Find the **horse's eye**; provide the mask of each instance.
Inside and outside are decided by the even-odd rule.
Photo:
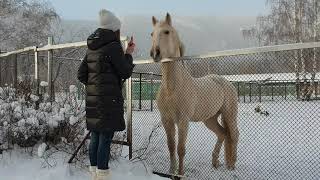
[[[152,31],[151,36],[153,36],[153,32]]]
[[[167,29],[164,33],[168,35],[170,33]]]

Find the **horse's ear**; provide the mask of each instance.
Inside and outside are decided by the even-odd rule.
[[[185,53],[185,47],[183,43],[181,41],[179,47],[180,52],[180,56],[183,57]]]
[[[152,20],[153,26],[155,26],[158,22],[158,21],[153,15]]]
[[[169,13],[167,13],[166,18],[166,22],[171,26],[172,25],[172,21],[171,16]]]

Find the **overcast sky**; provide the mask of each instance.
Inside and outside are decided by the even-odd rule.
[[[169,12],[174,15],[189,16],[255,16],[266,13],[265,0],[49,0],[63,19],[76,20],[95,20],[97,16],[97,12],[102,8],[109,9],[119,16],[136,15],[157,15]]]

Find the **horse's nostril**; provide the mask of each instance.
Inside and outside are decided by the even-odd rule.
[[[156,56],[159,56],[160,54],[160,49],[158,47],[156,50]]]

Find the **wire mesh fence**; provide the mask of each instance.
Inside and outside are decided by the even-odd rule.
[[[156,94],[159,88],[161,81],[160,82],[161,76],[161,75],[156,74],[152,73],[134,72],[132,76],[132,81],[133,81],[132,85],[132,89],[133,109],[135,111],[153,111],[155,104]]]
[[[226,55],[199,57],[187,57],[175,59],[171,62],[146,64],[142,63],[136,66],[135,72],[161,74],[161,86],[156,86],[156,92],[160,93],[152,111],[133,111],[133,158],[143,160],[157,172],[168,174],[183,174],[182,165],[184,169],[184,175],[191,179],[320,179],[320,156],[319,87],[320,71],[319,64],[320,50],[314,48],[280,51],[271,48],[265,52],[238,52],[233,55],[231,51]],[[232,119],[233,109],[230,88],[237,92],[237,103],[238,110],[236,120]],[[150,95],[142,93],[140,99],[146,99]],[[233,160],[236,161],[234,169],[229,167]],[[184,164],[178,161],[184,159]],[[219,77],[211,74],[219,74]],[[185,131],[188,135],[185,139]],[[232,87],[227,84],[231,82]],[[146,81],[142,83],[151,83]]]
[[[179,157],[184,156],[184,175],[192,179],[318,179],[320,175],[320,148],[319,97],[320,89],[319,85],[320,75],[318,66],[320,54],[319,46],[313,46],[300,44],[291,49],[279,50],[275,47],[266,48],[262,51],[258,48],[254,51],[245,50],[205,56],[180,58],[168,63],[145,63],[141,61],[135,61],[136,65],[131,79],[130,88],[123,87],[125,103],[130,106],[132,99],[132,109],[126,108],[126,114],[132,115],[132,125],[127,118],[128,129],[132,134],[133,161],[145,161],[154,171],[166,174],[183,174],[179,171]],[[0,57],[0,83],[1,87],[9,86],[16,87],[22,82],[30,82],[32,93],[37,94],[37,86],[41,94],[49,94],[48,79],[48,51],[39,51],[37,55],[32,50]],[[52,50],[52,78],[54,101],[60,101],[73,92],[76,96],[79,107],[83,107],[85,89],[77,80],[76,76],[78,67],[85,53],[86,48],[82,46],[69,46],[59,49]],[[116,135],[115,141],[120,142],[126,142],[130,147],[131,143],[126,140],[131,134],[127,131]],[[231,113],[236,113],[229,102],[236,102],[237,112],[237,118],[231,123],[227,122]],[[233,143],[238,145],[235,152],[231,156],[227,146]],[[227,168],[235,158],[237,154],[234,170]],[[238,129],[239,134],[238,141],[235,135],[231,138],[232,132],[236,134]],[[237,93],[234,100],[232,96],[230,89]],[[185,149],[183,136],[187,131]],[[132,96],[128,98],[128,90],[132,89]],[[168,71],[161,72],[161,66]],[[38,56],[36,65],[35,56]],[[123,146],[117,145],[116,149]],[[84,123],[82,128],[84,132]]]

